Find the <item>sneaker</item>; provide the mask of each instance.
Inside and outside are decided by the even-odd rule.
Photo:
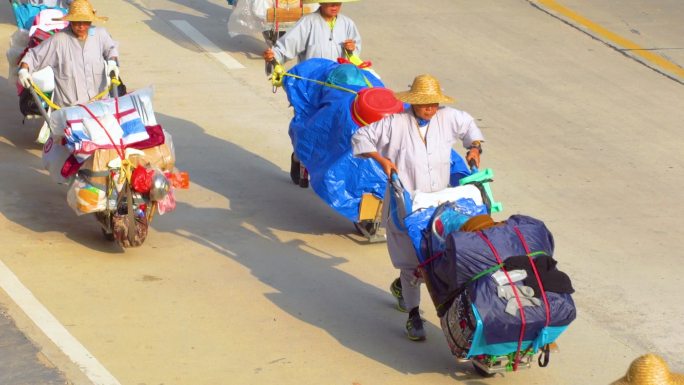
[[[406,307],[402,293],[402,290],[400,278],[396,278],[392,283],[390,287],[390,291],[393,296],[397,299],[397,304],[396,308],[401,312],[407,313],[409,311]]]
[[[413,341],[423,341],[426,339],[426,335],[423,324],[423,321],[420,316],[418,309],[417,308],[412,311],[406,323],[406,329],[408,338]]]
[[[293,152],[291,155],[291,163],[290,176],[293,183],[299,185],[300,183],[300,162],[295,160],[295,156]]]

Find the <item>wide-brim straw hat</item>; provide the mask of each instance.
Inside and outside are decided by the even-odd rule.
[[[108,17],[97,16],[96,11],[89,2],[88,0],[74,0],[69,7],[69,10],[66,16],[54,20],[74,22],[103,22],[108,20]]]
[[[322,3],[334,3],[338,2],[342,3],[360,1],[358,0],[303,0],[304,5],[305,4]]]
[[[612,383],[611,385],[684,385],[684,375],[671,372],[665,360],[659,356],[654,354],[646,354],[636,359],[632,362],[626,375],[622,378]]]
[[[445,103],[453,103],[454,99],[451,97],[443,94],[438,80],[429,74],[416,76],[411,86],[409,91],[395,93],[395,97],[401,101],[406,103],[418,105],[424,104]]]

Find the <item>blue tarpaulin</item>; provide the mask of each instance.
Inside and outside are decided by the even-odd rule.
[[[290,124],[289,133],[296,156],[308,169],[310,180],[310,185],[316,194],[331,207],[351,221],[358,222],[359,207],[363,193],[370,193],[383,200],[388,178],[374,160],[353,157],[351,150],[351,137],[359,127],[352,117],[351,107],[357,92],[368,87],[384,87],[383,82],[370,72],[356,69],[349,71],[340,71],[340,66],[354,66],[349,64],[341,64],[325,59],[310,59],[293,67],[287,72],[300,78],[285,76],[283,86],[294,109],[294,116]],[[471,174],[463,160],[456,152],[452,150],[452,185],[457,185],[460,178]],[[329,78],[342,89],[323,85]],[[353,76],[355,70],[358,76]]]

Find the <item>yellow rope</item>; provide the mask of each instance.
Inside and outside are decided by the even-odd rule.
[[[54,110],[58,110],[61,108],[51,101],[52,100],[45,95],[32,81],[31,85],[35,92],[46,102],[48,106]]]
[[[119,79],[117,78],[112,78],[111,81],[110,85],[102,92],[94,97],[90,100],[89,99],[89,103],[100,99],[104,97],[109,94],[109,93],[114,86],[119,86],[121,83]]]
[[[283,79],[284,76],[289,76],[298,79],[310,81],[331,88],[336,89],[355,94],[359,94],[357,92],[351,89],[346,88],[330,83],[323,82],[318,80],[307,78],[297,75],[295,75],[285,71],[283,66],[279,64],[275,64],[273,72],[271,76],[271,81],[274,87],[282,87]]]
[[[47,104],[51,109],[56,110],[62,109],[52,101],[40,88],[35,85],[35,83],[31,82],[31,85],[34,90]],[[119,86],[122,82],[117,78],[111,80],[111,84],[105,90],[88,101],[88,103],[101,99],[107,95],[108,95],[111,90],[114,86]]]
[[[129,183],[130,183],[132,175],[132,169],[133,167],[131,161],[130,161],[127,156],[126,159],[122,159],[121,164],[119,180],[119,184],[123,183],[125,181]]]

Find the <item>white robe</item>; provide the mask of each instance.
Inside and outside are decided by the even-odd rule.
[[[416,119],[410,108],[403,112],[388,116],[368,126],[360,128],[352,137],[353,155],[376,152],[392,161],[397,167],[398,175],[404,186],[413,196],[416,191],[433,192],[445,189],[449,186],[451,151],[452,147],[458,140],[467,148],[474,141],[483,141],[484,137],[472,117],[468,113],[448,107],[441,107],[429,122],[425,144],[422,140]],[[418,261],[410,239],[406,233],[398,229],[391,220],[388,220],[389,199],[385,199],[383,210],[383,221],[387,230],[387,246],[393,265],[399,269],[409,269],[417,267]]]
[[[355,54],[359,55],[361,51],[361,37],[353,21],[344,15],[338,14],[334,27],[332,32],[328,24],[318,11],[303,16],[292,29],[279,39],[273,49],[277,61],[281,64],[296,57],[299,62],[312,58],[324,58],[336,61],[340,57],[344,57],[342,44],[346,40],[350,39],[355,41],[356,45]]]
[[[59,32],[36,47],[29,50],[21,62],[29,65],[29,71],[33,72],[49,66],[53,69],[55,76],[54,102],[60,106],[71,106],[85,103],[107,88],[107,80],[105,70],[105,61],[112,58],[118,57],[118,45],[103,27],[91,27],[83,48],[79,41],[70,29]]]

